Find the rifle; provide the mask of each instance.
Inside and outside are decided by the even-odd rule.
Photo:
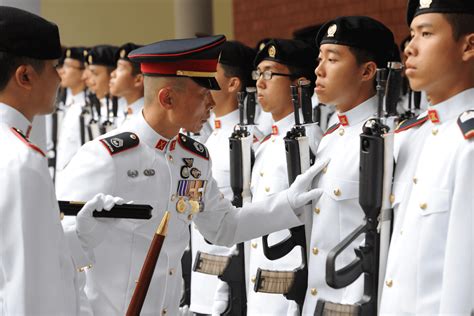
[[[399,80],[395,79],[389,79],[401,74],[402,64],[397,62],[388,63],[388,69],[377,69],[376,86],[378,105],[377,117],[369,119],[364,125],[361,136],[359,198],[359,202],[365,214],[365,223],[357,228],[328,253],[326,264],[326,281],[329,286],[338,289],[343,288],[356,281],[363,272],[364,276],[364,292],[361,300],[352,305],[347,305],[325,301],[320,299],[316,305],[315,315],[323,315],[337,311],[345,311],[347,315],[377,315],[378,305],[378,296],[383,281],[390,234],[392,213],[390,199],[391,186],[394,166],[393,155],[393,132],[388,132],[392,129],[386,123],[391,124],[395,122],[390,119],[396,106],[396,101],[393,97],[397,92],[387,93],[386,104],[386,112],[383,111],[383,102],[386,89],[387,79],[392,81],[391,85],[396,91]],[[336,261],[339,254],[349,247],[355,239],[364,234],[365,238],[364,245],[354,249],[357,258],[343,268],[336,270]]]
[[[245,270],[244,249],[244,243],[236,244],[236,252],[230,257],[202,253],[198,251],[193,270],[204,273],[215,275],[228,284],[230,289],[229,303],[226,309],[222,315],[245,316],[247,311],[246,306],[247,302],[246,297]],[[233,206],[240,207],[250,200],[250,183],[252,159],[252,152],[251,148],[253,141],[252,136],[244,122],[244,106],[245,92],[238,92],[238,103],[240,117],[239,122],[229,139],[230,153],[230,181],[233,194]],[[255,106],[255,94],[252,99],[247,98],[247,122],[253,122]],[[251,94],[256,91],[250,90]]]
[[[104,211],[100,212],[96,211],[93,211],[93,217],[102,218],[113,218],[146,219],[150,219],[152,216],[151,212],[153,208],[149,205],[141,204],[124,204],[113,206],[110,211]],[[85,202],[71,201],[58,201],[61,217],[66,216],[76,216],[85,204]]]
[[[268,244],[268,235],[262,237],[263,251],[265,256],[270,260],[276,260],[282,258],[292,251],[294,247],[300,246],[303,260],[300,266],[293,271],[274,271],[258,269],[254,288],[255,292],[276,293],[282,294],[289,300],[294,300],[298,305],[301,312],[308,283],[307,250],[305,227],[304,225],[289,229],[291,235],[284,240],[270,247]],[[297,176],[308,169],[311,163],[311,158],[314,158],[309,147],[309,139],[306,135],[306,131],[304,125],[300,123],[299,112],[300,104],[302,111],[304,124],[309,124],[313,123],[312,118],[313,114],[311,100],[310,81],[306,80],[301,80],[297,86],[293,85],[290,87],[294,109],[295,121],[295,125],[287,134],[284,139],[285,144],[288,178],[290,186],[293,183]]]
[[[184,291],[180,301],[180,307],[187,306],[189,307],[191,303],[191,279],[192,259],[192,255],[191,248],[192,250],[191,237],[191,232],[189,238],[188,248],[185,250],[181,259],[182,272],[182,276],[184,283]],[[190,227],[188,227],[188,228],[190,232]]]
[[[167,230],[170,213],[166,211],[154,236],[149,249],[143,265],[132,297],[125,316],[139,316],[152,278],[157,261],[167,233]]]
[[[90,122],[92,116],[90,115],[92,114],[90,102],[88,99],[87,94],[87,89],[83,90],[84,96],[85,104],[82,108],[82,109],[81,113],[79,117],[80,125],[80,133],[81,145],[84,145],[86,142],[86,123]]]
[[[114,129],[114,124],[112,120],[111,119],[111,107],[110,105],[111,97],[108,93],[106,96],[106,105],[107,115],[106,119],[100,126],[100,134],[104,134]],[[114,98],[116,104],[117,100],[115,97],[112,97],[112,107],[114,107]]]
[[[89,96],[90,103],[91,109],[91,114],[95,111],[95,115],[92,115],[91,118],[90,122],[88,122],[88,128],[89,140],[92,140],[96,138],[101,135],[99,126],[101,119],[101,114],[100,110],[101,106],[100,101],[95,94],[90,93]]]

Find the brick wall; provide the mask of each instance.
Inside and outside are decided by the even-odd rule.
[[[340,15],[366,15],[374,18],[382,22],[392,30],[398,43],[410,33],[405,21],[407,0],[233,0],[234,37],[253,48],[261,38],[270,37],[291,38],[294,30],[300,29],[310,25],[321,24]]]

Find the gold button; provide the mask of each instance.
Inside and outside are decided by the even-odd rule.
[[[418,179],[415,177],[413,179],[413,183],[416,184],[417,184]]]
[[[395,198],[394,194],[391,194],[389,200],[391,201],[389,202],[393,204],[395,200]]]
[[[275,142],[275,138],[274,138],[270,141]]]
[[[427,208],[427,203],[421,203],[420,206],[421,209],[424,210]]]
[[[192,214],[189,214],[187,218],[189,219],[187,220],[192,220],[193,216]]]
[[[336,196],[340,196],[341,194],[341,193],[340,189],[335,189],[334,192],[335,197]]]
[[[324,167],[322,171],[324,174],[327,173],[328,168],[326,167],[328,166]]]
[[[175,269],[171,268],[169,271],[169,275],[174,275],[175,271]]]
[[[435,137],[438,133],[438,129],[437,128],[433,128],[432,133]]]
[[[311,295],[316,296],[318,292],[316,288],[311,288],[310,292],[311,290]]]
[[[342,129],[339,129],[339,135],[342,136],[343,136],[345,132],[344,129],[340,128]]]
[[[257,243],[255,242],[251,244],[252,248],[257,248]]]
[[[388,280],[385,282],[387,287],[390,287],[388,288],[392,287],[393,283],[394,282],[390,279],[391,280]]]
[[[265,191],[268,192],[270,191],[270,187],[266,186],[268,187],[265,187]]]
[[[251,277],[251,282],[254,283],[256,282],[256,277],[254,276]]]
[[[315,246],[312,250],[312,251],[314,255],[318,255],[319,251],[320,250],[316,247]]]
[[[320,208],[316,207],[315,206],[314,211],[317,215],[318,214],[320,213]]]
[[[166,315],[167,313],[167,309],[166,308],[162,310],[162,315]]]
[[[168,159],[169,161],[173,161],[173,159],[172,155],[168,155]]]
[[[260,172],[260,176],[263,177],[264,173],[265,172]]]

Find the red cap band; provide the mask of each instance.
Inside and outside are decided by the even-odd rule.
[[[212,59],[208,60],[182,60],[174,62],[152,62],[148,63],[148,62],[141,63],[141,72],[147,74],[151,74],[176,75],[178,71],[201,72],[208,72],[213,74],[208,76],[211,77],[216,72],[217,64],[217,59]]]

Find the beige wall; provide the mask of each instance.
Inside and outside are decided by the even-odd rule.
[[[82,45],[91,46],[97,44],[111,44],[118,45],[128,42],[132,42],[145,44],[174,37],[174,19],[173,0],[41,0],[41,15],[46,18],[57,23],[60,29],[62,43],[67,46],[76,45]],[[213,21],[215,34],[224,34],[232,39],[233,35],[232,0],[213,0]]]

